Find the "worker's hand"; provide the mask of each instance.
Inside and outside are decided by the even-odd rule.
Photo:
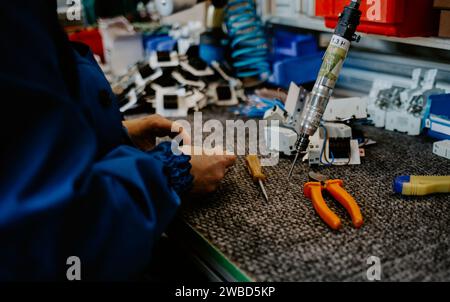
[[[213,154],[213,152],[207,152],[203,150],[184,145],[181,149],[184,154],[192,155],[191,163],[192,167],[191,172],[194,178],[192,193],[197,194],[211,193],[217,190],[229,167],[233,166],[236,160],[236,156],[224,155],[205,155],[205,153],[209,154]]]
[[[126,121],[123,122],[123,126],[127,128],[130,138],[137,147],[144,151],[148,151],[154,148],[156,144],[156,138],[169,137],[173,138],[179,135],[181,135],[184,144],[191,145],[191,139],[189,134],[179,125],[175,122],[173,122],[158,115],[151,115],[143,118]],[[177,130],[174,132],[171,130]]]

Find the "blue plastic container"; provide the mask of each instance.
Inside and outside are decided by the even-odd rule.
[[[293,82],[299,85],[312,82],[316,80],[318,74],[322,63],[323,52],[312,55],[296,58],[286,59],[275,63],[273,67],[273,73],[272,82],[277,85],[285,88],[289,87],[290,83]]]
[[[224,61],[225,57],[225,50],[226,44],[225,35],[220,31],[209,31],[202,34],[200,38],[199,53],[200,58],[206,62],[210,65],[214,61],[220,62]]]
[[[174,49],[175,45],[178,42],[171,37],[167,35],[162,35],[164,36],[157,36],[146,38],[144,41],[145,50],[147,55],[155,51],[171,51]]]
[[[439,140],[443,140],[450,139],[450,94],[442,94],[440,95],[434,95],[430,96],[430,106],[429,111],[426,115],[426,119],[428,119],[431,129],[428,129],[427,134],[431,137],[435,138]]]
[[[273,73],[270,81],[275,85],[287,88],[293,82],[299,85],[315,81],[321,66],[323,53],[319,49],[316,37],[310,34],[300,34],[281,29],[277,29],[273,32],[272,45],[272,51]]]
[[[312,35],[297,34],[287,31],[282,30],[278,30],[274,32],[273,43],[273,60],[276,61],[282,60],[287,58],[309,56],[318,53],[318,46],[316,38]]]

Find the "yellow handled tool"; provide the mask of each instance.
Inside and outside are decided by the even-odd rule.
[[[438,193],[450,193],[450,176],[400,176],[395,179],[394,184],[394,191],[397,193],[408,196],[423,196]]]
[[[257,155],[248,155],[246,158],[246,163],[249,171],[253,179],[253,181],[259,183],[260,186],[264,197],[268,202],[270,200],[269,199],[263,183],[265,180],[266,182],[266,177],[263,173],[262,171],[262,167],[259,159]]]

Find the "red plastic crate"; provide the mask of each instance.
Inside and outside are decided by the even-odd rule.
[[[90,28],[92,29],[86,29],[76,32],[69,34],[69,40],[72,41],[77,42],[81,42],[89,46],[94,54],[99,55],[103,63],[104,61],[104,51],[102,39],[101,35],[98,29],[94,28]]]
[[[436,35],[438,31],[439,21],[439,12],[433,8],[433,0],[362,0],[361,5],[362,16],[361,23],[357,30],[360,32],[401,37],[424,36],[429,36]],[[335,28],[337,24],[339,15],[343,10],[345,6],[349,4],[351,0],[316,0],[316,15],[325,17],[325,25],[330,28]]]

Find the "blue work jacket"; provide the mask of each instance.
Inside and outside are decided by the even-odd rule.
[[[55,1],[39,0],[14,1],[0,0],[0,85],[1,97],[0,202],[0,280],[65,280],[68,267],[67,259],[73,255],[80,259],[82,280],[122,280],[131,278],[144,269],[151,258],[152,248],[173,217],[181,200],[171,182],[172,175],[182,176],[175,163],[184,163],[184,174],[190,167],[186,166],[186,158],[173,159],[166,148],[159,147],[152,152],[143,152],[127,143],[118,106],[108,83],[89,50],[79,45],[74,51],[57,23]]]

